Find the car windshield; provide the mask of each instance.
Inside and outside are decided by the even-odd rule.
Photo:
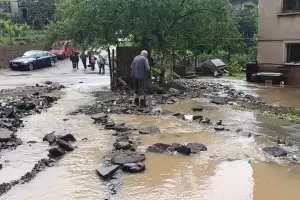
[[[23,55],[23,57],[34,58],[36,57],[37,53],[35,52],[25,52]]]
[[[52,48],[54,50],[63,50],[64,48],[64,44],[60,43],[55,43]]]

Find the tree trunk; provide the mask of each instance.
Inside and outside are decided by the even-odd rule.
[[[109,47],[108,48],[107,50],[108,54],[109,67],[110,75],[110,85],[112,89],[112,83],[114,78],[113,75],[111,61],[111,55]]]
[[[171,75],[173,81],[174,68],[175,70],[176,64],[176,59],[174,51],[172,54],[172,66]]]
[[[113,48],[112,53],[112,58],[111,58],[113,73],[112,71],[113,75],[112,88],[116,88],[117,78],[118,78],[117,73],[117,71],[115,67],[115,51]]]
[[[148,52],[148,57],[150,68],[150,72],[148,74],[148,80],[152,81],[152,77],[151,70],[153,66],[154,63],[152,57],[151,58],[152,52],[150,51],[152,51],[150,43],[150,40],[148,36],[143,36],[142,39],[140,46],[141,49],[149,51]]]
[[[159,76],[159,86],[162,86],[160,87],[164,86],[165,82],[165,69],[162,69]]]
[[[151,57],[151,49],[150,40],[148,36],[143,36],[142,39],[140,47],[144,50],[147,50],[148,52],[148,57],[152,58]]]
[[[166,62],[164,54],[162,54],[160,67],[159,82],[159,86],[162,86],[160,87],[164,86],[165,82],[165,74],[166,70],[165,68]]]
[[[163,34],[159,33],[156,34],[159,46],[160,51],[162,56],[161,58],[160,71],[159,80],[159,84],[160,86],[164,86],[165,82],[166,63],[165,54],[165,38]]]

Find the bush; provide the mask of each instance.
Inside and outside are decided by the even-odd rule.
[[[4,45],[9,45],[10,43],[9,38],[11,34],[12,40],[12,42],[16,41],[17,42],[23,40],[29,34],[30,26],[23,24],[19,24],[15,23],[9,19],[9,20],[0,19],[0,33],[3,38],[1,44]],[[20,38],[21,37],[23,38]],[[7,41],[9,42],[6,42]]]
[[[158,82],[158,78],[160,74],[160,72],[161,72],[159,68],[155,67],[152,67],[151,70],[151,74],[153,78],[154,76],[154,81],[157,82]]]
[[[228,71],[230,76],[233,76],[241,72],[241,68],[240,64],[236,61],[229,63],[228,67]]]
[[[246,55],[241,55],[235,54],[237,55],[232,55],[232,57],[230,59],[228,66],[229,75],[232,76],[236,75],[237,74],[242,72],[242,70],[246,65],[249,59],[248,59]]]
[[[232,55],[230,59],[229,63],[233,63],[236,62],[241,66],[239,67],[244,68],[246,65],[249,59],[248,58],[246,55],[241,55],[235,54],[237,55]]]

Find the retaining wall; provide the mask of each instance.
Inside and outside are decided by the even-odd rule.
[[[41,49],[41,45],[33,43],[34,44],[26,44],[7,46],[0,46],[0,68],[8,68],[8,64],[10,60],[21,55],[25,52],[31,50],[39,50]]]

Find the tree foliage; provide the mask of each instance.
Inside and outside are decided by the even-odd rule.
[[[249,47],[254,45],[258,29],[258,8],[257,8],[253,7],[255,8],[242,9],[238,10],[238,28],[241,35],[243,36],[245,44]]]
[[[94,46],[113,45],[120,44],[120,39],[130,40],[134,44],[145,49],[148,49],[150,53],[154,50],[161,73],[161,77],[163,77],[166,59],[183,56],[189,52],[196,56],[205,52],[210,53],[225,50],[230,53],[237,53],[243,49],[243,39],[238,29],[238,17],[236,9],[234,9],[229,0],[125,0],[60,0],[57,7],[58,22],[49,26],[50,33],[49,38],[62,37],[73,40],[85,48],[88,46]]]
[[[22,24],[13,23],[12,21],[8,19],[9,20],[0,19],[0,35],[3,37],[8,36],[10,34],[14,37],[24,36],[26,33],[30,28],[28,25]]]
[[[61,0],[57,8],[59,21],[55,26],[55,34],[63,36],[82,44],[91,45],[117,44],[120,38],[128,38],[138,45],[150,49],[156,49],[158,52],[171,53],[177,52],[181,54],[189,50],[195,53],[196,55],[204,51],[213,51],[224,48],[229,49],[234,49],[239,45],[240,37],[237,28],[237,22],[235,19],[235,11],[228,0],[150,0],[146,1],[138,0]]]
[[[45,24],[49,23],[50,21],[54,20],[56,8],[55,3],[59,1],[55,0],[24,0],[25,4],[29,11],[28,19],[28,23],[30,24],[35,28],[39,28],[39,29],[43,28]]]

